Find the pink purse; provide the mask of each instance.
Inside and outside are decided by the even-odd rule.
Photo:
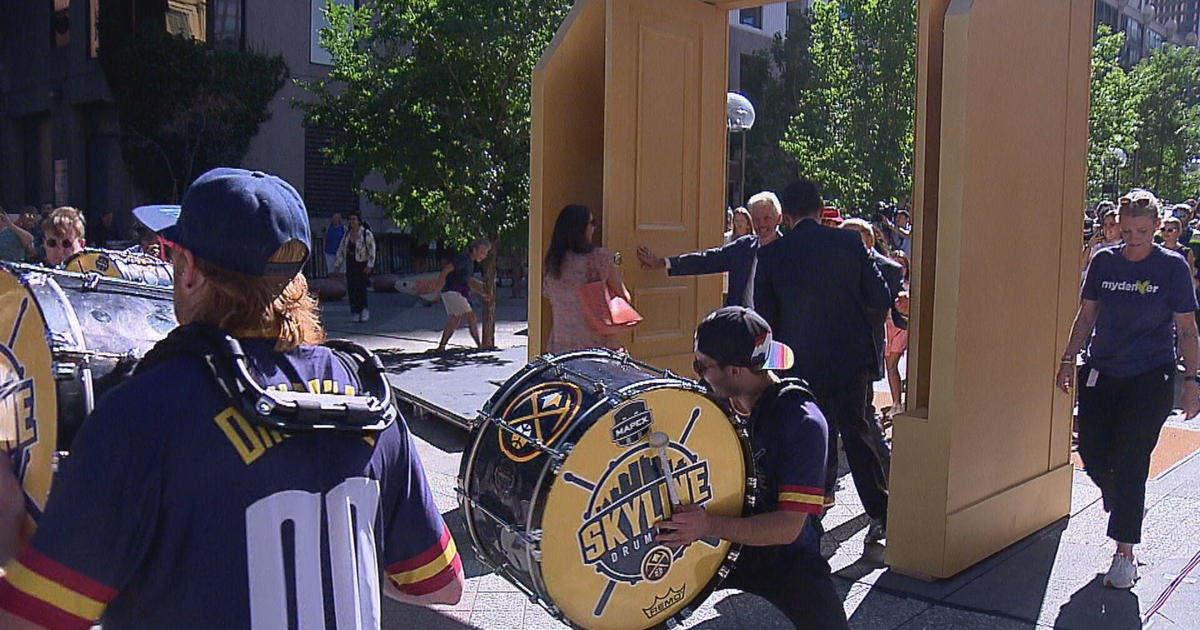
[[[623,296],[616,296],[612,294],[605,280],[601,279],[578,286],[577,292],[588,327],[597,335],[610,335],[619,333],[635,326],[644,319]],[[599,275],[589,264],[589,279]]]

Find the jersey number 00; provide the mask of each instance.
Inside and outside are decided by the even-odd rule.
[[[287,630],[289,625],[287,573],[285,569],[285,553],[291,552],[294,578],[295,614],[298,628],[325,630],[325,619],[321,540],[322,514],[324,510],[329,542],[330,572],[337,630],[377,630],[380,626],[379,574],[374,529],[380,494],[378,482],[367,478],[349,478],[323,496],[318,493],[296,490],[282,491],[257,501],[246,509],[246,523],[251,621],[252,630]],[[294,534],[292,549],[284,549],[284,526],[289,523]]]

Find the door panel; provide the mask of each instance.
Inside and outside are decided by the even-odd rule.
[[[609,0],[607,19],[605,137],[603,232],[606,246],[620,254],[625,279],[645,320],[625,341],[632,356],[680,372],[691,364],[693,331],[698,319],[720,304],[720,277],[670,278],[661,270],[642,271],[637,263],[636,248],[646,244],[661,255],[684,253],[720,244],[723,225],[726,147],[725,138],[725,76],[727,43],[726,12],[706,4],[681,0]]]

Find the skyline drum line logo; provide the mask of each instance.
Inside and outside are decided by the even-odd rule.
[[[642,442],[630,445],[608,462],[599,479],[594,482],[575,472],[567,471],[562,476],[563,481],[588,492],[589,496],[575,537],[580,560],[584,566],[590,567],[608,580],[592,612],[593,617],[602,618],[617,584],[657,583],[668,576],[673,565],[686,554],[690,545],[673,550],[654,541],[657,523],[670,518],[670,502],[665,475],[656,452],[643,440],[653,426],[653,415],[645,401],[634,400],[613,412],[612,443],[619,445],[618,436],[625,442],[630,435],[638,434]],[[702,505],[710,503],[714,497],[709,461],[686,445],[702,409],[695,406],[679,441],[671,440],[666,448],[671,475],[683,503]],[[689,585],[668,586],[669,593],[655,597],[655,603],[648,608],[640,606],[640,610],[650,618],[669,610],[683,598]],[[704,539],[698,542],[715,549],[721,545],[721,541]]]

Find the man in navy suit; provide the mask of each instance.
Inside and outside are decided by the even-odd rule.
[[[783,237],[759,249],[755,281],[755,308],[770,324],[778,340],[795,350],[795,365],[788,374],[807,380],[828,422],[831,434],[840,434],[856,487],[871,522],[867,542],[878,542],[885,537],[888,495],[884,458],[875,433],[866,419],[866,392],[871,386],[879,352],[872,328],[873,314],[891,308],[892,297],[877,267],[871,262],[859,236],[852,231],[822,226],[819,221],[823,203],[817,184],[803,179],[789,185],[782,195],[783,220],[791,229]],[[826,478],[825,496],[832,496],[836,478]]]

